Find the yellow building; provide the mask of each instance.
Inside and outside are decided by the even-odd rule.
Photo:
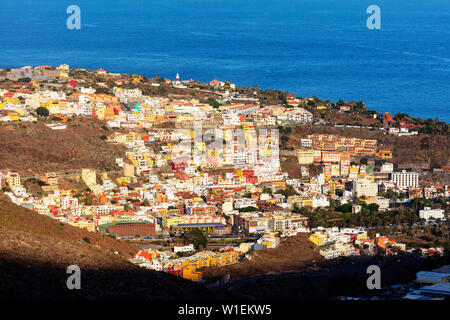
[[[332,177],[336,177],[340,176],[340,165],[338,164],[332,164],[331,167],[331,175]]]
[[[315,150],[303,150],[299,149],[298,152],[297,157],[298,155],[298,160],[299,164],[312,164],[314,161]]]
[[[52,107],[52,101],[50,100],[45,102],[40,102],[40,107],[43,107],[49,109]]]
[[[99,120],[114,120],[115,118],[114,109],[110,108],[99,108],[97,111],[97,115]]]
[[[8,185],[12,188],[18,188],[22,186],[21,183],[20,175],[15,171],[8,171],[7,175],[6,176],[6,181]]]
[[[59,66],[55,68],[58,70],[68,71],[69,69],[69,65],[65,64],[61,64],[63,65],[59,65]]]
[[[7,104],[14,104],[14,105],[19,103],[20,99],[19,101],[19,98],[8,98],[10,97],[6,98],[5,97],[4,102]]]
[[[325,244],[326,236],[325,234],[320,233],[317,233],[310,235],[309,240],[311,241],[318,246],[321,246]]]
[[[182,217],[178,216],[168,216],[170,217],[165,217],[162,219],[162,223],[163,227],[165,227],[169,228],[173,226],[175,226],[179,224],[183,224],[184,223],[184,219]]]
[[[91,221],[85,220],[78,220],[80,221],[75,220],[69,222],[70,225],[83,229],[85,229],[90,232],[95,232],[95,223]]]
[[[121,185],[125,185],[131,183],[131,178],[129,177],[120,177],[116,179],[119,184]]]
[[[60,190],[60,195],[61,197],[68,196],[68,197],[72,195],[72,190],[70,189],[60,189],[59,192]]]
[[[359,166],[352,166],[351,168],[350,166],[349,173],[349,177],[357,178],[356,177],[358,176],[359,170]]]
[[[196,271],[191,269],[183,268],[183,278],[193,281],[201,281],[202,279],[202,272]]]
[[[357,234],[357,239],[359,240],[363,240],[368,238],[367,231],[363,231]]]
[[[8,115],[11,121],[18,121],[20,118],[20,114],[16,112],[11,112],[13,113],[9,113]]]
[[[164,207],[159,207],[158,209],[157,207],[157,212],[158,216],[163,217],[169,216],[168,215],[168,209]],[[159,194],[158,192],[157,197],[163,197],[165,201],[167,197],[167,196],[163,194]],[[162,202],[166,202],[164,201],[159,201]],[[157,202],[156,200],[155,202]]]

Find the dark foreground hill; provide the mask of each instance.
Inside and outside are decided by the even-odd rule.
[[[125,259],[139,249],[132,244],[82,230],[41,215],[11,203],[6,197],[0,195],[0,300],[11,299],[52,300],[81,299],[200,299],[209,298],[205,286],[164,273],[142,269],[130,263]],[[66,282],[69,275],[65,271],[69,265],[78,265],[81,270],[81,290],[67,290]]]

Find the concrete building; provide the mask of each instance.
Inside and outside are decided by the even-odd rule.
[[[174,246],[173,250],[175,253],[182,252],[189,252],[194,251],[194,247],[193,244],[190,244],[188,245]]]
[[[297,155],[299,164],[312,164],[314,161],[314,157],[315,153],[314,150],[299,150]]]
[[[380,172],[385,173],[392,173],[394,168],[393,164],[391,163],[384,163],[381,167]]]
[[[400,172],[395,172],[391,174],[391,181],[395,183],[399,188],[418,187],[419,183],[419,179],[418,174],[417,172],[409,172],[404,171]]]
[[[428,220],[433,219],[444,219],[444,210],[440,209],[432,209],[429,207],[425,207],[424,209],[419,211],[419,217],[422,219]]]
[[[356,179],[354,180],[353,181],[353,191],[355,195],[356,193],[359,197],[363,196],[368,197],[374,197],[377,195],[378,191],[378,187],[377,183],[371,181],[366,179]]]
[[[15,171],[8,171],[6,177],[6,181],[10,188],[19,188],[22,186],[21,183],[20,175]]]

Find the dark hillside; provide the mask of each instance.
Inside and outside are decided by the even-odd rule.
[[[142,269],[129,263],[125,258],[137,251],[137,247],[131,244],[70,226],[15,205],[2,196],[0,202],[0,300],[10,299],[29,300],[104,299],[191,299],[208,298],[207,291],[202,285],[164,273]],[[65,269],[70,265],[78,265],[81,270],[81,290],[68,290],[66,286],[68,276]]]

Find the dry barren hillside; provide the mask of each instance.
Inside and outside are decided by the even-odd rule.
[[[42,122],[32,123],[19,122],[13,123],[0,123],[0,170],[13,169],[24,175],[40,174],[50,171],[59,171],[85,168],[106,169],[113,169],[115,158],[124,156],[124,147],[111,145],[102,140],[100,136],[111,134],[109,130],[104,130],[104,122],[80,117],[67,123],[67,129],[61,130],[53,130],[49,128]]]
[[[71,226],[67,224],[61,223],[56,220],[32,211],[14,204],[5,196],[0,196],[0,230],[4,237],[6,231],[11,234],[15,233],[20,234],[31,234],[35,237],[47,238],[60,241],[80,244],[80,248],[83,247],[95,248],[100,251],[105,252],[112,252],[116,251],[125,258],[129,258],[140,249],[136,246],[127,242],[114,239],[105,235],[89,232],[82,229]],[[5,249],[5,245],[1,245],[0,250]],[[45,254],[44,250],[39,253]],[[84,243],[89,242],[89,244]]]

